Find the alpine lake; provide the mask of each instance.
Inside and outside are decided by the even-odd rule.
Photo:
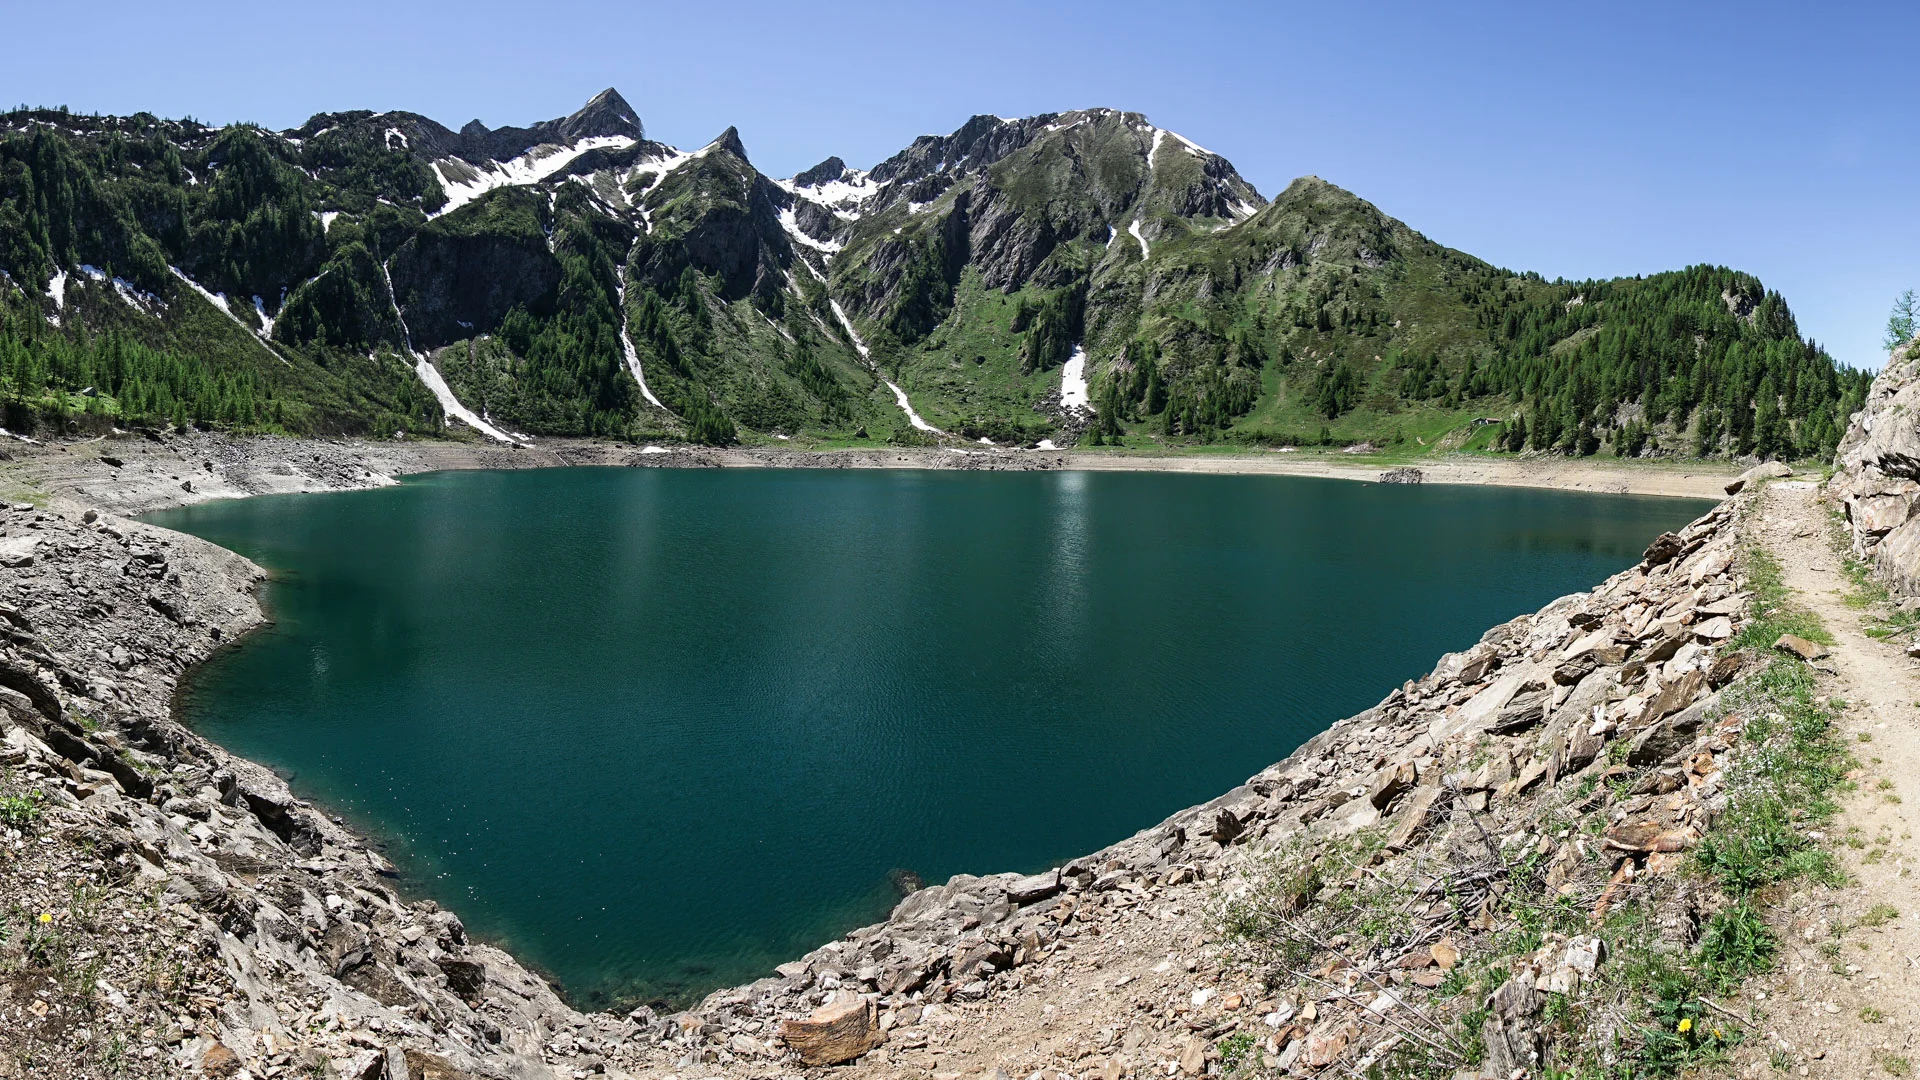
[[[427,474],[381,490],[204,503],[146,517],[245,554],[273,573],[262,598],[274,622],[194,671],[180,696],[181,717],[210,738],[289,777],[293,788],[382,842],[407,891],[456,910],[469,929],[550,974],[581,1008],[692,997],[756,977],[858,925],[883,919],[906,887],[959,873],[1034,872],[1097,849],[1226,790],[1498,624],[1632,564],[1652,538],[1705,512],[1707,501],[1483,487],[1382,485],[1307,478],[1136,473],[577,468]]]

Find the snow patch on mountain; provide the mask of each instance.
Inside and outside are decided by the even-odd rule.
[[[499,429],[462,404],[454,394],[442,375],[425,353],[415,353],[415,369],[418,376],[434,395],[441,406],[449,424],[456,418],[488,437],[504,443],[513,443],[521,441]]]
[[[1089,385],[1086,375],[1087,355],[1084,345],[1076,345],[1062,369],[1061,405],[1065,409],[1082,409],[1091,411]]]
[[[935,434],[945,434],[942,430],[925,421],[912,406],[906,392],[898,385],[882,376],[882,381],[893,394],[899,407],[906,415],[913,428]],[[877,365],[871,360],[870,351],[837,300],[830,300],[831,309],[851,340],[859,354],[878,375]]]
[[[1141,232],[1141,220],[1137,218],[1130,223],[1128,231],[1140,244],[1143,262],[1148,258],[1150,252],[1149,243]]]
[[[683,152],[669,148],[669,152],[662,156],[645,160],[632,167],[622,182],[622,190],[643,175],[653,174],[653,179],[639,197],[643,198],[659,186],[670,173],[705,153],[706,149],[691,153]]]
[[[224,294],[216,294],[194,281],[177,267],[169,267],[170,271],[229,318],[238,322],[232,311]]]
[[[872,362],[869,349],[855,328],[837,300],[830,300],[830,307],[837,319],[848,335],[859,355],[872,367]]]
[[[882,381],[892,392],[900,409],[906,414],[912,427],[933,434],[945,434],[942,430],[925,421],[912,406],[906,393],[900,386],[883,377]]]
[[[445,424],[449,427],[454,419],[459,419],[482,434],[501,442],[510,443],[529,441],[524,435],[517,439],[491,424],[459,401],[427,353],[416,351],[412,345],[411,332],[404,315],[398,304],[390,273],[389,260],[381,264],[383,279],[389,294],[389,300],[401,329],[405,350],[414,357],[416,374],[441,405]]]
[[[621,314],[621,339],[627,366],[638,384],[645,400],[656,407],[665,410],[666,408],[650,389],[645,379],[641,361],[628,333],[628,323],[624,301],[626,288],[624,283],[625,267],[620,270],[621,283],[618,288]]]
[[[445,215],[496,188],[536,184],[560,171],[582,154],[592,149],[623,148],[633,146],[636,140],[623,136],[588,137],[570,145],[542,144],[534,147],[510,161],[490,163],[483,169],[454,156],[434,161],[433,167],[440,178],[448,201],[434,216]]]
[[[1166,133],[1183,144],[1189,153],[1195,156],[1218,156],[1176,132],[1170,132]]]
[[[843,245],[836,241],[820,241],[806,234],[798,225],[796,212],[791,206],[780,211],[778,217],[782,227],[794,241],[830,256],[842,250]]]
[[[845,220],[858,220],[865,204],[877,194],[883,185],[874,182],[866,171],[848,170],[841,178],[811,186],[801,186],[790,180],[774,182],[788,192],[824,206]]]
[[[291,366],[291,362],[274,349],[266,334],[255,328],[249,326],[233,312],[224,294],[216,294],[194,281],[176,266],[169,266],[169,271],[219,310],[231,321],[259,341],[268,352],[284,364]],[[267,332],[271,330],[271,321],[266,323]]]
[[[166,305],[159,297],[139,289],[124,278],[115,277],[110,280],[116,292],[124,302],[146,314],[158,317],[164,313]]]
[[[61,315],[57,313],[64,311],[65,290],[68,279],[68,273],[63,269],[59,269],[51,278],[47,291],[49,298],[53,300],[57,312],[48,318],[56,328],[60,325]]]
[[[165,304],[157,297],[138,288],[126,279],[109,275],[107,271],[90,264],[81,264],[77,269],[82,276],[96,283],[111,283],[117,294],[130,306],[147,314],[157,316],[165,311]],[[65,286],[70,277],[64,270],[58,273],[49,290],[49,295],[55,299],[57,308],[64,309]],[[59,326],[59,319],[56,315],[52,320],[54,325]]]

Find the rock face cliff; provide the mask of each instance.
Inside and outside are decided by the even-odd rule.
[[[1864,408],[1854,415],[1836,455],[1837,472],[1830,482],[1830,491],[1844,506],[1856,554],[1871,561],[1891,587],[1906,598],[1920,596],[1920,520],[1914,512],[1920,505],[1920,342],[1920,338],[1896,349],[1870,389]]]

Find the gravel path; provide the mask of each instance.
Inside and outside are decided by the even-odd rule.
[[[1858,1078],[1911,1075],[1920,1010],[1920,881],[1915,880],[1912,808],[1920,805],[1920,666],[1892,642],[1877,640],[1863,632],[1868,612],[1847,604],[1850,583],[1836,545],[1830,506],[1811,482],[1788,481],[1767,487],[1748,536],[1777,556],[1797,602],[1819,615],[1836,640],[1829,656],[1818,663],[1828,672],[1824,692],[1849,702],[1840,723],[1860,762],[1855,793],[1845,796],[1831,835],[1851,883],[1837,889],[1801,885],[1780,907],[1776,924],[1782,943],[1777,971],[1759,981],[1765,1036],[1742,1049],[1735,1068],[1739,1075],[1773,1075],[1784,1064],[1790,1075]]]

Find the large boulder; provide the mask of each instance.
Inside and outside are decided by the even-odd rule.
[[[1737,494],[1750,485],[1760,480],[1782,478],[1792,475],[1791,469],[1783,463],[1776,461],[1767,461],[1748,470],[1726,485],[1725,490],[1728,495]]]
[[[879,1032],[872,1015],[872,1006],[858,994],[842,993],[833,1001],[821,1007],[803,1020],[782,1020],[780,1027],[781,1039],[797,1052],[803,1064],[811,1066],[834,1065],[857,1059],[878,1044]]]

